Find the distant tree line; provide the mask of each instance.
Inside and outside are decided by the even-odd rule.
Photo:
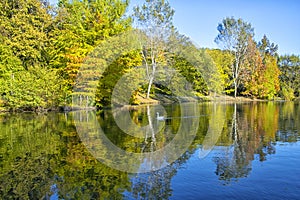
[[[159,0],[146,0],[143,6],[134,8],[134,14],[130,16],[125,15],[130,2],[121,0],[60,0],[56,6],[52,6],[45,0],[1,0],[0,6],[0,107],[12,110],[45,110],[69,106],[72,102],[72,91],[79,68],[83,66],[88,54],[105,40],[121,33],[135,29],[140,29],[149,40],[149,45],[133,52],[128,52],[114,61],[97,82],[97,89],[94,103],[99,108],[109,105],[111,93],[116,83],[121,76],[137,66],[146,66],[148,74],[146,83],[132,93],[132,104],[138,104],[138,95],[144,95],[148,98],[153,97],[157,94],[173,95],[167,87],[153,83],[157,69],[163,69],[159,63],[163,63],[171,66],[185,77],[192,85],[196,96],[203,96],[208,95],[212,92],[224,93],[234,96],[244,96],[263,99],[273,99],[277,97],[292,100],[299,97],[300,79],[300,57],[296,55],[278,55],[278,46],[273,43],[265,36],[258,43],[254,39],[254,31],[250,23],[231,17],[225,18],[217,27],[219,33],[215,41],[220,45],[220,49],[197,49],[186,36],[179,35],[172,23],[174,12],[167,1]],[[211,88],[204,79],[204,75],[195,69],[195,65],[183,56],[170,54],[171,42],[174,38],[181,41],[182,46],[193,48],[193,53],[201,60],[200,65],[209,69],[214,66],[217,70],[211,78],[215,83],[215,88]],[[87,90],[77,95],[89,106],[90,92]],[[173,84],[180,84],[173,80]]]

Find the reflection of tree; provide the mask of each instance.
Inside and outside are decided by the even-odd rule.
[[[285,102],[284,104],[280,104],[280,113],[279,117],[280,117],[279,121],[280,131],[277,132],[277,137],[280,141],[287,142],[297,142],[298,140],[298,132],[300,129],[300,105],[299,103],[289,102]]]
[[[216,173],[220,179],[229,182],[233,179],[236,179],[248,176],[251,170],[251,163],[255,154],[259,154],[259,160],[262,161],[266,160],[266,155],[275,153],[275,149],[272,143],[275,139],[275,135],[278,125],[278,108],[272,104],[267,104],[249,105],[237,104],[235,103],[231,108],[232,115],[230,135],[232,142],[225,152],[224,155],[214,158],[217,165]]]
[[[127,174],[114,170],[103,165],[90,155],[84,147],[75,131],[71,115],[67,115],[54,113],[50,113],[46,115],[23,114],[25,115],[0,116],[0,138],[1,142],[0,149],[0,199],[36,199],[49,198],[54,195],[61,199],[93,199],[106,198],[121,199],[123,190],[129,187],[130,183]]]
[[[162,163],[159,162],[164,161],[164,154],[160,154],[160,158],[156,157],[155,157],[153,153],[161,147],[160,143],[161,143],[166,140],[160,140],[162,135],[161,133],[164,132],[164,128],[159,134],[159,124],[156,119],[155,116],[156,110],[152,108],[152,110],[148,104],[146,107],[146,111],[148,126],[146,130],[145,131],[145,136],[144,140],[141,145],[141,151],[142,153],[149,152],[148,156],[142,161],[142,165],[145,165],[147,169],[148,168],[150,169],[159,167]]]
[[[144,150],[148,142],[147,137],[148,139],[149,132],[151,136],[150,137],[150,152],[156,151],[155,150],[156,142],[155,131],[153,125],[153,113],[151,116],[151,111],[149,105],[147,107],[147,116],[149,128],[146,131],[145,141],[145,145],[142,152],[144,152]]]
[[[232,123],[231,138],[233,139],[233,143],[229,149],[227,151],[225,156],[221,157],[215,158],[215,161],[217,165],[216,174],[219,176],[220,180],[229,181],[232,179],[236,179],[242,177],[246,177],[249,173],[251,169],[250,161],[247,157],[247,151],[243,138],[239,133],[238,122],[237,104],[234,104],[234,109],[232,117]]]
[[[165,167],[157,171],[153,171],[146,173],[132,174],[131,177],[132,186],[124,195],[130,199],[168,199],[172,194],[171,182],[172,178],[176,175],[177,171],[181,165],[187,161],[194,152],[197,149],[193,147],[191,151],[186,151],[183,155],[179,155],[177,161],[170,163]],[[169,120],[165,122],[160,122],[155,119],[156,122],[153,125],[155,128],[155,124],[166,123],[166,126],[162,129],[163,135],[158,134],[154,135],[155,139],[150,139],[156,141],[156,148],[162,148],[168,144],[173,137],[169,136],[175,133],[180,134],[176,131],[180,130],[186,134],[185,137],[189,137],[190,131],[189,127],[193,127],[195,122],[199,121],[194,119],[196,113],[199,114],[197,109],[193,103],[189,105],[184,105],[185,109],[181,110],[173,106],[171,110],[165,108],[169,115]],[[170,152],[163,152],[159,160],[163,160],[164,162],[168,162],[170,154]],[[153,162],[150,157],[148,162]],[[147,112],[149,117],[150,112]],[[148,118],[150,125],[150,118]],[[176,152],[174,149],[174,155]]]
[[[0,199],[39,199],[56,194],[61,199],[121,199],[125,196],[141,199],[166,199],[172,195],[171,181],[179,168],[202,143],[208,129],[207,125],[213,109],[207,105],[201,105],[200,113],[209,115],[200,117],[200,126],[195,140],[188,151],[175,162],[160,170],[144,174],[130,174],[112,169],[100,163],[88,152],[75,131],[72,114],[65,114],[49,113],[45,115],[24,114],[12,115],[0,115]],[[294,103],[280,104],[268,103],[226,105],[226,122],[218,144],[224,146],[228,145],[226,153],[217,155],[214,159],[216,163],[216,173],[222,181],[226,183],[246,176],[250,173],[252,160],[256,154],[261,162],[266,160],[268,155],[275,153],[274,142],[278,141],[285,142],[296,142],[299,137],[300,111],[300,104]],[[143,147],[145,152],[151,152],[151,145],[144,146],[145,138],[134,138],[130,135],[122,134],[118,127],[113,123],[113,115],[110,110],[105,110],[98,117],[102,127],[107,130],[107,137],[121,148],[134,152],[142,152]],[[182,114],[180,108],[173,105],[165,108],[168,115],[175,118],[166,122],[166,126],[160,132],[155,134],[155,149],[160,149],[172,141],[182,119],[174,117]],[[132,120],[141,125],[149,124],[149,116],[151,116],[153,129],[157,128],[161,122],[157,123],[155,116],[156,111],[150,109],[150,115],[147,115],[147,106],[131,111]],[[91,126],[92,116],[82,114],[81,119],[89,128]],[[129,160],[128,165],[141,165],[140,160]],[[150,130],[147,142],[150,144],[152,134]],[[195,125],[191,123],[185,125],[189,128]],[[161,154],[162,157],[169,154]]]
[[[161,106],[146,106],[139,109],[132,109],[125,108],[117,110],[113,113],[109,110],[103,112],[105,117],[100,119],[101,126],[107,138],[118,148],[117,151],[124,150],[123,157],[122,166],[124,166],[123,170],[125,170],[127,166],[138,166],[133,172],[137,172],[140,165],[144,168],[150,169],[154,168],[155,169],[162,165],[165,161],[164,151],[160,154],[155,153],[155,151],[159,150],[174,137],[169,133],[167,133],[164,127],[165,121],[158,122],[155,116],[156,113]],[[115,148],[108,151],[103,149],[99,149],[105,145],[96,145],[97,152],[101,151],[111,155],[112,156],[116,156]],[[132,156],[131,152],[140,154],[145,153],[142,155],[138,155]],[[108,149],[112,146],[106,145],[107,150]],[[116,125],[116,121],[118,121],[118,126]]]
[[[121,109],[115,109],[111,116],[106,119],[100,119],[101,129],[98,135],[97,132],[99,129],[96,122],[93,129],[91,125],[84,125],[84,123],[76,123],[76,127],[79,131],[78,133],[81,137],[83,142],[96,158],[102,161],[109,166],[119,170],[133,173],[140,172],[146,172],[150,170],[157,170],[173,162],[185,152],[193,141],[199,122],[197,115],[197,107],[195,103],[180,105],[180,114],[162,121],[157,120],[155,116],[156,112],[166,112],[161,105],[151,106],[145,107],[142,119],[136,120],[135,110]],[[147,121],[146,125],[141,125],[138,121]],[[175,127],[179,127],[177,132],[173,131]],[[81,118],[77,116],[75,121]],[[179,124],[173,124],[173,120]],[[112,116],[116,120],[111,120]],[[119,125],[117,127],[114,122]],[[117,137],[121,140],[116,140]],[[168,124],[165,122],[169,120]],[[144,136],[142,139],[140,136]]]
[[[132,195],[134,199],[167,199],[172,195],[171,184],[172,177],[176,174],[177,170],[178,169],[171,167],[173,166],[168,166],[158,171],[151,172],[143,174],[138,174],[131,179],[132,181],[131,194],[129,195]]]
[[[129,192],[125,192],[125,196],[131,199],[169,199],[172,195],[171,180],[176,174],[181,165],[187,161],[191,157],[191,152],[187,152],[173,163],[157,171],[153,171],[148,173],[132,174],[131,180],[132,184],[131,188],[130,188]]]
[[[59,139],[59,135],[53,134],[53,129],[55,125],[58,127],[62,124],[58,122],[59,118],[52,115],[48,117],[41,115],[37,116],[29,114],[19,114],[10,116],[6,115],[1,116],[0,121],[0,138],[1,142],[0,149],[0,199],[24,199],[41,197],[47,193],[51,193],[50,189],[53,179],[54,172],[49,165],[52,155],[56,154],[57,152],[56,148],[52,148]]]

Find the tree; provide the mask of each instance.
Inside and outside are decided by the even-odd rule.
[[[95,99],[96,105],[98,108],[111,106],[111,101],[112,93],[116,84],[121,77],[126,73],[132,72],[132,69],[136,66],[140,66],[141,64],[141,60],[142,60],[138,50],[137,51],[129,52],[126,54],[118,58],[108,66],[108,67],[103,74],[99,80],[98,88]],[[128,102],[136,104],[138,103],[135,98],[138,93],[138,91],[134,91],[135,95],[132,95],[132,102]],[[129,81],[131,82],[137,81],[135,80],[139,75],[140,74],[135,74],[134,73],[135,77],[131,77]],[[123,97],[118,97],[121,98]]]
[[[50,48],[53,59],[50,61],[54,68],[58,68],[60,74],[64,79],[68,87],[67,99],[70,104],[70,102],[72,91],[79,69],[86,74],[83,76],[88,76],[91,71],[91,66],[95,63],[84,63],[85,60],[88,60],[88,54],[92,52],[98,45],[106,39],[130,29],[131,22],[130,18],[124,16],[129,1],[115,0],[82,0],[74,0],[70,1],[64,0],[60,0],[58,4],[59,6],[57,13],[54,20],[54,29],[51,33],[51,41],[54,45]],[[91,92],[90,88],[97,84],[92,77],[86,84],[86,88],[81,90],[80,93],[72,94],[78,96],[78,99],[86,99],[86,105],[89,105],[89,97],[95,95]]]
[[[1,97],[0,102],[1,100],[0,105],[1,107],[5,105],[6,101],[5,96],[10,94],[12,91],[12,82],[14,78],[14,74],[19,71],[23,70],[20,59],[14,55],[10,47],[2,43],[3,39],[3,38],[0,37],[0,95]]]
[[[179,86],[182,82],[179,77],[183,76],[187,82],[188,81],[191,87],[184,86],[182,87],[189,88],[194,90],[190,93],[183,93],[179,95],[188,96],[200,96],[207,95],[210,93],[214,93],[214,94],[222,92],[224,88],[222,82],[220,82],[220,74],[213,60],[206,50],[197,48],[191,40],[186,36],[179,33],[174,29],[167,42],[167,52],[165,56],[168,66],[171,66],[175,70],[170,70],[166,73],[167,81],[167,86],[175,89],[183,86],[180,86]]]
[[[232,93],[232,87],[231,89],[232,81],[232,77],[230,72],[231,70],[231,66],[234,59],[233,55],[231,52],[227,51],[223,51],[219,49],[206,49],[207,54],[211,57],[220,75],[220,79],[218,80],[220,83],[224,88],[222,89],[225,89],[225,93]]]
[[[176,57],[176,56],[171,60],[173,61],[172,66],[173,67],[177,70],[178,70],[180,74],[184,76],[188,82],[192,83],[193,87],[193,92],[194,90],[195,94],[200,96],[207,95],[208,93],[208,89],[206,84],[199,70],[185,59],[186,58]],[[176,84],[176,79],[174,82],[175,77],[169,81],[174,85],[175,82]]]
[[[217,29],[219,33],[215,40],[216,43],[222,46],[222,48],[228,50],[234,54],[234,60],[231,66],[231,71],[233,80],[234,88],[234,97],[238,96],[237,95],[238,89],[240,82],[240,75],[243,67],[242,64],[246,54],[249,38],[252,38],[254,35],[254,29],[252,28],[250,23],[245,22],[241,19],[236,20],[232,16],[231,18],[227,17],[218,25]]]
[[[29,1],[22,0],[16,1],[4,0],[0,2],[1,23],[0,24],[0,33],[4,38],[3,43],[10,47],[14,55],[20,59],[22,63],[22,65],[26,70],[29,66],[38,65],[43,65],[43,51],[45,48],[45,44],[47,44],[47,32],[49,31],[51,24],[51,15],[47,11],[48,7],[39,0],[27,0]]]
[[[274,99],[275,95],[279,92],[280,88],[280,84],[279,77],[281,72],[280,71],[277,64],[277,58],[274,57],[270,55],[266,55],[265,59],[264,60],[266,69],[265,72],[265,80],[263,84],[263,86],[265,90],[265,92],[262,97],[270,100],[273,99]]]
[[[296,97],[299,97],[300,93],[300,56],[294,55],[285,55],[280,57],[279,62],[279,66],[281,73],[280,78],[280,82],[282,93],[285,99],[289,100],[293,100],[295,96]]]
[[[273,43],[271,45],[265,34],[263,38],[258,44],[251,38],[249,38],[247,50],[247,53],[243,62],[244,67],[241,74],[241,80],[243,88],[243,94],[249,95],[253,97],[262,98],[272,99],[276,95],[279,90],[279,76],[280,72],[277,65],[277,52],[278,46]]]
[[[263,61],[260,53],[256,43],[252,38],[249,38],[247,50],[247,55],[246,53],[245,59],[243,63],[244,66],[242,75],[242,79],[244,91],[242,93],[245,95],[255,97],[259,97],[262,95],[263,91],[262,84],[264,81],[264,76],[265,66],[263,65]]]
[[[273,43],[270,43],[270,42],[266,35],[264,35],[262,39],[258,44],[258,48],[260,52],[263,64],[265,69],[263,74],[262,75],[264,79],[263,83],[262,81],[262,85],[264,92],[259,96],[262,98],[273,99],[274,97],[280,89],[280,85],[279,78],[280,72],[277,62],[278,64],[278,53],[277,55],[278,46]]]
[[[1,15],[0,20],[0,43],[1,41],[0,50],[0,91],[2,99],[2,105],[11,110],[24,109],[33,110],[53,107],[58,106],[61,100],[61,93],[63,89],[63,85],[57,74],[55,69],[48,65],[47,58],[48,33],[51,29],[52,17],[49,13],[49,9],[48,4],[38,0],[34,0],[22,1],[0,1],[0,11]]]
[[[277,53],[278,49],[278,45],[273,44],[275,43],[270,43],[270,42],[266,35],[264,35],[261,41],[258,43],[258,47],[261,53],[264,54],[270,54],[271,56],[275,56]]]
[[[163,62],[167,47],[166,42],[172,32],[173,27],[172,20],[174,14],[174,10],[170,6],[168,1],[162,0],[147,0],[142,6],[138,6],[134,8],[134,19],[137,24],[137,28],[141,30],[142,34],[146,36],[146,41],[141,49],[141,52],[143,60],[144,67],[145,65],[148,82],[147,95],[146,97],[149,98],[150,93],[151,89],[155,76],[158,67],[160,67]]]

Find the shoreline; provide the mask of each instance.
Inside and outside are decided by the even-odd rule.
[[[248,97],[239,96],[235,98],[231,96],[223,95],[225,96],[212,96],[190,97],[176,97],[159,94],[154,97],[148,99],[141,95],[140,94],[137,99],[139,103],[135,104],[130,104],[119,107],[124,108],[134,109],[141,106],[164,104],[172,104],[182,102],[180,103],[196,102],[201,103],[210,102],[214,102],[218,103],[222,102],[229,103],[236,103],[259,102],[296,102],[300,101],[300,98],[298,98],[293,101],[289,101],[282,99],[277,98],[273,100],[257,99],[248,98]],[[88,111],[91,110],[97,110],[96,107],[81,107],[61,106],[56,108],[49,108],[26,110],[21,109],[11,110],[4,107],[0,107],[0,113],[38,113],[59,112],[70,112],[82,110]],[[99,111],[112,108],[110,107],[105,107],[99,110]]]

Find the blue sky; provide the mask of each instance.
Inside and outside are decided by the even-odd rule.
[[[241,18],[245,21],[251,23],[251,24],[255,31],[255,39],[258,41],[266,34],[270,41],[279,45],[279,54],[293,54],[300,55],[300,0],[217,0],[170,0],[170,4],[175,9],[174,24],[181,33],[190,37],[199,47],[219,48],[214,42],[214,39],[218,33],[216,28],[223,18],[232,16],[236,18]],[[133,5],[143,4],[144,0],[131,0],[131,5],[129,9],[132,9]],[[51,0],[51,2],[55,2],[55,0]]]
[[[171,0],[171,5],[175,10],[174,23],[181,33],[185,34],[191,38],[197,44],[202,47],[210,47],[212,48],[219,47],[213,42],[218,33],[216,28],[223,18],[232,16],[236,18],[241,18],[245,21],[250,22],[255,32],[255,39],[258,41],[266,34],[270,41],[279,45],[279,54],[289,54],[293,53],[299,55],[300,53],[300,0],[294,0],[223,0]]]

